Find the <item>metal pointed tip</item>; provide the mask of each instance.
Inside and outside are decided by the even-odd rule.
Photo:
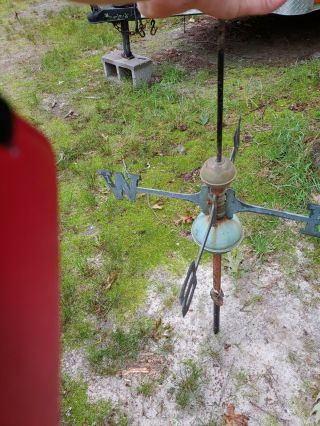
[[[242,117],[240,116],[237,127],[234,134],[233,140],[234,144],[232,152],[230,158],[231,161],[234,162],[240,145],[240,139],[241,127],[241,123]]]

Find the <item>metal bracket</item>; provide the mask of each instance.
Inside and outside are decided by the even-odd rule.
[[[298,222],[305,222],[306,224],[305,228],[301,230],[303,234],[320,238],[320,205],[313,204],[309,204],[308,208],[310,212],[309,216],[302,215],[283,211],[276,210],[248,204],[242,202],[236,198],[234,190],[230,189],[226,191],[226,214],[229,219],[231,219],[235,213],[242,212],[248,212],[257,214],[268,215],[277,217]]]

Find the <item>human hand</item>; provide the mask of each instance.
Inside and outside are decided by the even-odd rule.
[[[221,19],[231,19],[237,17],[249,15],[261,15],[271,13],[285,3],[286,0],[166,0],[150,0],[146,1],[138,2],[138,7],[142,14],[148,17],[164,17],[168,16],[191,9],[198,9],[205,13]]]
[[[205,13],[221,19],[231,19],[237,17],[249,15],[261,15],[270,13],[285,3],[286,0],[145,0],[137,2],[140,12],[147,17],[165,17],[191,9],[198,9]],[[113,5],[124,5],[127,0],[111,0]],[[93,0],[75,0],[82,3],[91,3]]]

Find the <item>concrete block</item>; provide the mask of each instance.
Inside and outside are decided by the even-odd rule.
[[[129,59],[122,57],[122,52],[118,51],[114,51],[107,54],[102,57],[105,75],[107,79],[116,82],[120,82],[128,79],[132,81],[133,86],[138,87],[146,83],[150,82],[152,74],[153,68],[153,63],[149,58],[137,55],[133,59]]]

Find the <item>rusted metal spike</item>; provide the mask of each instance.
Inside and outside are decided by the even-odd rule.
[[[218,334],[220,327],[220,308],[223,304],[223,293],[221,289],[221,265],[222,257],[219,253],[213,256],[213,288],[211,294],[212,299],[214,303],[214,334]]]

